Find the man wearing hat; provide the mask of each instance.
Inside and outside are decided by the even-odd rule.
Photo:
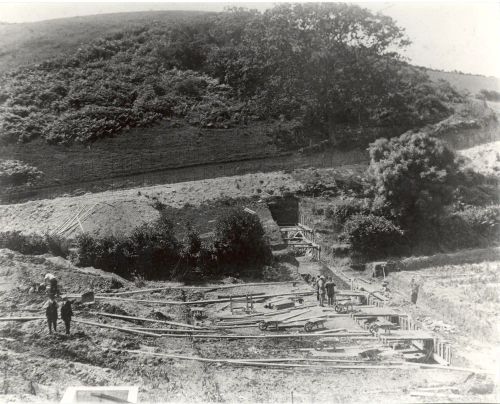
[[[71,319],[73,314],[71,305],[71,301],[68,299],[66,295],[62,297],[63,303],[61,307],[61,318],[63,321],[65,325],[66,335],[70,335],[70,327]]]

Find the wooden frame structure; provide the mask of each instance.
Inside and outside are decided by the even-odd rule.
[[[319,261],[321,248],[315,241],[315,233],[313,229],[299,223],[295,226],[281,226],[280,229],[283,239],[288,246],[314,258]]]

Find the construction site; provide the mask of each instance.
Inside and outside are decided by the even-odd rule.
[[[65,18],[9,23],[0,18],[0,101],[0,403],[369,403],[500,402],[500,80],[481,70],[498,45],[493,34],[485,35],[477,4],[460,6],[462,20],[455,18],[455,5],[401,10],[410,23],[400,20],[396,6],[306,2],[293,4],[260,4],[257,10],[213,4],[199,11],[126,9],[104,15],[104,2],[84,16],[73,5],[66,8]],[[477,73],[460,73],[459,58],[480,61]],[[413,56],[437,51],[432,64]],[[494,4],[482,12],[496,24]],[[24,15],[37,8],[28,3]],[[454,41],[463,34],[467,42]]]
[[[132,281],[102,270],[78,267],[61,257],[24,255],[3,248],[0,255],[1,294],[2,400],[9,402],[226,402],[374,402],[497,401],[497,320],[498,300],[472,296],[475,285],[498,286],[499,248],[404,259],[395,265],[384,261],[367,264],[364,270],[331,264],[331,257],[322,246],[323,235],[315,231],[304,200],[300,202],[277,194],[241,205],[261,219],[278,265],[274,273],[257,281],[226,278],[221,282],[196,285],[158,281]],[[146,214],[133,215],[129,212],[147,212],[150,206],[148,191],[173,207],[180,206],[191,191],[210,199],[215,180],[226,183],[226,196],[234,197],[228,184],[234,183],[236,195],[252,194],[252,183],[278,188],[277,181],[298,192],[304,172],[290,176],[282,174],[257,174],[142,189],[142,197],[131,201],[133,190],[2,206],[3,225],[19,229],[23,216],[32,229],[37,229],[37,220],[70,238],[84,231],[110,231],[103,223],[129,230],[131,220],[151,218]],[[74,314],[70,335],[65,335],[61,319],[57,333],[49,334],[43,308],[47,293],[30,290],[34,282],[41,282],[46,272],[56,276],[60,293],[72,301]],[[320,306],[314,281],[322,275],[336,284],[333,304]],[[192,218],[201,214],[198,225],[210,229],[211,216],[200,198],[187,214]],[[422,285],[417,305],[410,303],[412,277]],[[320,174],[327,177],[339,171],[325,170]],[[24,215],[12,215],[13,210]]]

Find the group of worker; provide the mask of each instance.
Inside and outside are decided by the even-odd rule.
[[[45,275],[43,286],[44,285],[49,299],[44,304],[43,308],[45,308],[50,335],[53,331],[57,333],[58,308],[58,304],[56,300],[57,297],[61,298],[62,302],[60,314],[65,326],[65,331],[68,336],[70,333],[71,319],[73,315],[71,303],[67,296],[61,296],[59,290],[56,277],[52,274],[49,273]]]
[[[328,306],[333,306],[335,303],[335,288],[336,284],[333,281],[332,277],[327,278],[323,275],[321,275],[316,278],[314,276],[312,279],[312,283],[316,290],[317,299],[321,307],[323,307],[326,301]]]

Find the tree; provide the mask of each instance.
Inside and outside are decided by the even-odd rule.
[[[327,126],[337,122],[357,122],[367,117],[369,109],[378,105],[389,87],[402,87],[400,75],[395,74],[395,67],[401,59],[396,52],[409,44],[403,30],[397,26],[391,18],[351,5],[336,3],[282,4],[261,14],[253,14],[237,9],[230,12],[235,20],[246,24],[243,32],[237,36],[242,40],[231,47],[231,52],[225,47],[217,48],[212,60],[223,60],[226,67],[224,73],[220,73],[221,67],[217,64],[217,70],[220,77],[250,96],[255,95],[263,114],[301,116],[310,115],[310,120],[318,120]]]
[[[375,199],[374,206],[394,217],[406,228],[410,228],[416,221],[437,216],[442,210],[445,205],[451,202],[454,189],[453,183],[457,173],[457,165],[454,154],[439,140],[425,133],[406,133],[399,137],[388,140],[384,138],[379,139],[369,145],[370,163],[368,173]]]
[[[234,209],[222,215],[218,220],[216,224],[216,240],[214,244],[219,265],[223,269],[259,269],[263,265],[269,263],[271,259],[271,252],[268,244],[264,237],[264,232],[258,216],[239,209]]]

